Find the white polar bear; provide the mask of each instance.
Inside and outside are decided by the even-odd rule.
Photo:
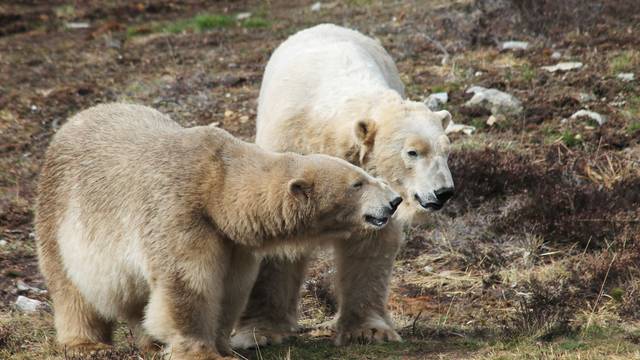
[[[444,130],[452,118],[447,111],[432,112],[422,103],[405,100],[404,88],[393,60],[378,42],[355,31],[333,25],[325,24],[306,29],[292,36],[277,48],[266,67],[259,99],[256,143],[269,150],[303,153],[324,153],[342,158],[389,182],[404,197],[399,216],[384,230],[372,235],[375,239],[353,238],[346,242],[335,244],[337,270],[336,283],[339,306],[336,324],[337,345],[356,339],[400,341],[400,337],[394,330],[386,307],[389,280],[395,256],[403,240],[402,225],[407,224],[416,210],[438,210],[453,194],[453,180],[447,165],[449,142]],[[274,258],[264,261],[250,300],[232,342],[235,346],[244,347],[271,342],[279,342],[295,330],[297,321],[297,303],[308,255],[295,260]]]

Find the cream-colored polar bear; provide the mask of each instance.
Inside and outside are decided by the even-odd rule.
[[[414,211],[437,210],[452,196],[454,184],[447,164],[449,141],[444,131],[451,118],[447,111],[432,112],[422,103],[405,100],[403,87],[394,62],[378,42],[355,31],[332,25],[319,25],[293,35],[276,49],[266,68],[259,97],[256,143],[270,150],[302,153],[324,153],[342,158],[389,182],[406,200],[401,208],[401,217],[384,230],[373,235],[374,240],[363,237],[336,244],[335,253],[337,266],[336,287],[339,303],[336,327],[338,345],[356,338],[371,340],[399,340],[386,308],[389,278],[396,253],[402,241],[401,225],[407,223]],[[296,261],[271,258],[264,261],[250,300],[232,342],[236,347],[253,346],[255,337],[259,343],[278,342],[295,330],[299,291],[308,259],[305,255]]]
[[[347,239],[351,233],[369,233],[384,227],[402,199],[386,185],[345,161],[327,156],[272,152],[234,138],[224,130],[210,126],[185,129],[157,111],[143,106],[112,104],[94,107],[78,114],[60,129],[47,150],[40,178],[36,225],[40,266],[48,284],[53,303],[58,341],[69,348],[98,348],[110,343],[113,322],[125,319],[130,325],[143,347],[156,340],[167,344],[172,359],[213,359],[230,354],[229,335],[246,302],[258,269],[260,254],[280,251],[289,252],[322,240],[325,236]]]

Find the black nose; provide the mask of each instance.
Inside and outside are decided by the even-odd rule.
[[[435,195],[438,201],[442,204],[443,204],[448,200],[454,195],[454,188],[452,187],[448,187],[446,188],[441,188],[435,191]]]
[[[402,202],[403,201],[402,197],[398,196],[390,202],[390,206],[392,210],[392,213],[395,212],[398,207]]]

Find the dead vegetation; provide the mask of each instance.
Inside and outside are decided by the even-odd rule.
[[[309,337],[281,346],[240,355],[258,359],[429,358],[631,358],[639,355],[640,273],[640,89],[636,81],[626,82],[616,78],[621,71],[640,77],[638,2],[628,0],[550,1],[504,0],[323,2],[318,12],[311,12],[311,1],[178,2],[162,0],[133,3],[121,1],[70,3],[58,0],[51,2],[34,1],[0,5],[0,241],[0,359],[74,358],[54,346],[51,314],[23,315],[13,309],[18,279],[37,287],[45,287],[37,270],[31,225],[37,172],[46,144],[66,118],[79,110],[104,101],[129,101],[154,106],[187,126],[214,123],[249,141],[253,138],[256,101],[263,67],[276,45],[297,30],[321,22],[342,23],[379,38],[398,63],[410,97],[418,100],[433,92],[446,91],[450,97],[446,106],[456,122],[477,126],[471,137],[455,135],[450,162],[458,195],[438,214],[422,218],[407,234],[408,241],[398,258],[389,302],[406,342],[402,345],[358,346],[335,350],[326,337]],[[331,287],[330,254],[321,254],[304,289],[302,323],[308,328],[330,319],[338,307]],[[522,101],[524,112],[487,125],[490,110],[464,107],[471,84],[507,91]],[[124,325],[116,336],[118,344],[111,352],[93,355],[92,359],[139,358]],[[540,68],[561,61],[581,61],[583,69],[552,74]],[[582,108],[608,115],[605,125],[570,116]],[[517,39],[531,43],[527,51],[500,51],[500,41]],[[252,26],[235,18],[241,12],[251,12]],[[66,24],[84,22],[88,28],[72,29]],[[47,295],[23,294],[43,300]]]

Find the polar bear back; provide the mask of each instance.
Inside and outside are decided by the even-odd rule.
[[[259,100],[257,126],[259,135],[264,125],[276,121],[285,121],[296,114],[313,114],[307,121],[320,121],[333,117],[336,103],[349,100],[364,93],[392,89],[404,97],[404,88],[393,60],[378,42],[356,31],[329,24],[323,24],[299,32],[292,36],[277,48],[267,65],[263,79]]]

